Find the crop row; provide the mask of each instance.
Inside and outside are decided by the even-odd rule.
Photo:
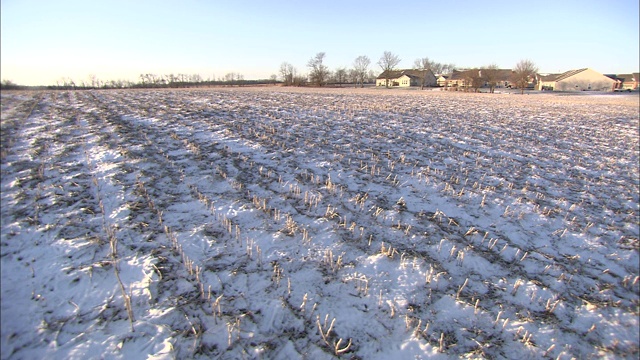
[[[70,292],[76,315],[47,321],[53,332],[74,339],[74,330],[89,322],[95,334],[107,324],[129,324],[132,335],[111,337],[124,355],[129,341],[169,342],[174,356],[268,357],[287,353],[302,357],[384,357],[392,345],[457,356],[503,357],[518,352],[534,357],[586,356],[593,353],[633,356],[638,346],[625,333],[637,323],[639,280],[634,264],[638,258],[638,219],[637,169],[624,171],[637,157],[631,116],[616,107],[586,114],[563,103],[552,106],[526,103],[526,114],[520,100],[493,99],[491,106],[472,97],[463,112],[457,98],[261,91],[114,91],[48,93],[23,105],[27,121],[6,123],[14,142],[2,150],[4,158],[11,160],[25,147],[32,160],[3,165],[3,171],[18,176],[12,189],[14,218],[25,218],[24,227],[48,230],[46,246],[80,251],[68,258],[68,273],[76,277],[87,274],[111,285],[83,304]]]

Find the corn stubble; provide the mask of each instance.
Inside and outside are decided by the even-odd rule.
[[[637,355],[637,336],[623,337],[637,323],[638,193],[637,151],[637,112],[626,105],[615,107],[605,99],[542,97],[536,103],[524,97],[410,93],[237,89],[171,91],[45,92],[6,102],[16,107],[3,115],[2,173],[15,178],[11,185],[3,181],[3,220],[16,218],[20,227],[66,235],[62,245],[44,235],[34,238],[34,246],[64,246],[78,258],[68,272],[118,284],[118,296],[88,295],[104,309],[97,315],[76,298],[68,300],[78,309],[75,319],[44,319],[43,336],[50,340],[71,335],[87,323],[87,339],[106,331],[104,326],[128,319],[130,335],[114,344],[121,349],[136,345],[145,334],[163,334],[173,328],[166,351],[173,356],[195,358],[256,356],[269,358],[286,351],[289,356],[369,358],[414,342],[427,352],[468,357],[499,357],[516,352],[533,358],[608,357],[632,358]],[[9,251],[20,231],[2,232]],[[31,263],[29,275],[37,284],[45,273]],[[82,222],[60,221],[68,214],[77,214]],[[39,290],[34,287],[31,301],[43,301]],[[598,317],[610,320],[596,326]],[[583,318],[584,330],[574,324]]]

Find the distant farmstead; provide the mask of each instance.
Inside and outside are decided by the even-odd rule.
[[[551,74],[540,77],[538,83],[538,90],[565,91],[614,91],[617,81],[609,77],[588,68],[572,70],[559,74]]]
[[[385,71],[376,78],[376,86],[402,87],[423,86],[428,87],[437,85],[436,77],[431,70],[424,70],[404,69],[406,70],[389,71]],[[424,84],[422,83],[424,78]],[[388,79],[388,85],[386,84]]]

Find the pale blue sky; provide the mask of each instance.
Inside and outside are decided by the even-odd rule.
[[[92,73],[101,79],[128,79],[136,82],[140,73],[199,73],[203,78],[220,77],[229,72],[242,73],[246,79],[266,78],[278,72],[280,64],[285,61],[294,65],[300,73],[307,73],[307,61],[318,52],[326,52],[325,63],[331,68],[350,67],[357,56],[366,54],[372,61],[372,69],[380,71],[376,63],[384,51],[391,51],[403,59],[399,67],[411,67],[416,58],[427,56],[439,62],[453,63],[461,67],[483,66],[494,63],[503,68],[511,68],[521,59],[531,59],[542,72],[558,72],[585,67],[604,73],[630,73],[639,70],[639,0],[472,1],[464,0],[406,1],[402,0],[368,1],[328,0],[321,1],[183,0],[168,1],[118,0],[1,0],[1,77],[25,85],[52,84],[63,77],[86,81]]]

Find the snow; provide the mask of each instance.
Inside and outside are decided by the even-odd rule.
[[[176,358],[362,359],[481,358],[637,358],[639,351],[639,132],[638,97],[633,95],[567,96],[540,94],[534,96],[342,89],[229,88],[225,89],[26,92],[2,92],[1,279],[1,358],[123,358],[171,359]]]

